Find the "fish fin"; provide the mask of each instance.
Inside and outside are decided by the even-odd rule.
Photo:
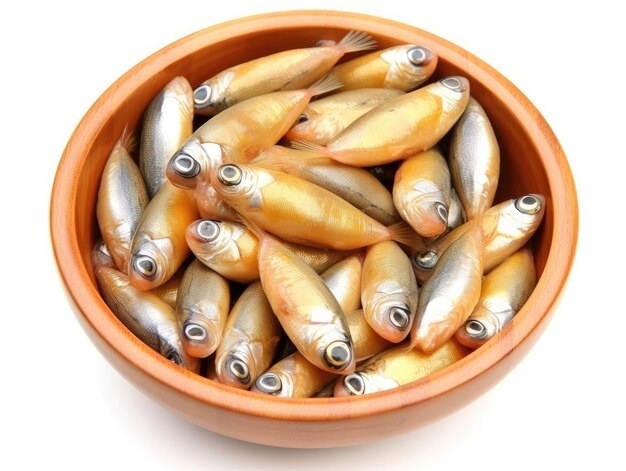
[[[267,170],[284,173],[288,173],[285,170],[286,164],[285,160],[275,155],[262,153],[249,162],[249,165],[260,167]]]
[[[116,142],[115,147],[119,147],[123,148],[130,154],[135,150],[136,144],[136,140],[135,136],[133,132],[128,130],[128,124],[126,124],[118,141]]]
[[[343,87],[343,82],[332,72],[331,72],[307,88],[311,96],[316,96],[321,95],[336,89]]]
[[[346,34],[337,45],[339,47],[344,51],[344,53],[361,51],[377,48],[377,41],[367,33],[362,31],[355,31],[353,30]]]
[[[328,148],[324,146],[307,141],[301,140],[294,140],[290,142],[291,148],[321,157],[331,157]]]
[[[416,233],[408,223],[404,221],[400,221],[387,227],[392,239],[400,244],[407,246],[419,252],[424,251],[426,245],[420,235]]]
[[[255,223],[248,218],[244,216],[239,212],[233,211],[236,221],[246,226],[246,228],[250,230],[260,242],[269,237],[268,233]]]

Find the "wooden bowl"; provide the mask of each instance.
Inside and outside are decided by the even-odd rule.
[[[566,157],[548,124],[523,94],[495,70],[466,51],[442,39],[408,25],[358,14],[320,11],[298,11],[262,15],[229,22],[197,32],[170,45],[138,64],[114,83],[89,110],[72,135],[58,167],[51,200],[51,236],[57,264],[80,323],[99,350],[118,371],[150,397],[194,423],[218,433],[242,440],[283,447],[335,447],[362,443],[409,430],[454,412],[492,387],[525,355],[545,328],[571,268],[577,239],[578,217],[576,191]],[[539,279],[532,296],[508,327],[499,335],[461,361],[421,381],[378,394],[351,398],[285,399],[233,389],[181,369],[143,344],[123,326],[103,301],[95,284],[89,252],[99,237],[95,213],[97,189],[105,161],[125,126],[137,128],[147,103],[175,76],[184,75],[194,87],[211,75],[237,63],[282,50],[313,45],[321,38],[339,39],[349,30],[367,31],[374,36],[382,48],[401,43],[421,44],[436,51],[440,57],[436,78],[454,73],[466,76],[471,81],[471,93],[482,103],[494,126],[503,156],[497,201],[531,192],[545,194],[547,206],[543,223],[532,240]]]

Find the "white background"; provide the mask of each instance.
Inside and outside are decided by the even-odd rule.
[[[51,467],[98,469],[258,469],[448,469],[524,469],[536,466],[585,466],[597,469],[623,467],[625,407],[624,369],[625,296],[623,223],[624,219],[625,47],[623,16],[605,2],[516,2],[456,1],[434,2],[404,1],[312,1],[176,1],[145,4],[138,2],[11,2],[13,10],[0,6],[1,57],[0,90],[1,179],[0,198],[2,222],[0,231],[3,368],[0,407],[0,469]],[[83,114],[105,89],[134,64],[173,41],[202,28],[249,14],[288,9],[332,9],[339,8],[386,17],[417,26],[459,44],[499,70],[525,93],[550,123],[564,148],[574,172],[580,203],[580,238],[575,266],[558,311],[537,345],[510,375],[477,401],[452,416],[411,433],[364,446],[330,450],[285,450],[243,443],[202,430],[170,413],[139,393],[106,363],[81,329],[65,299],[55,268],[49,241],[48,210],[51,183],[63,148]]]

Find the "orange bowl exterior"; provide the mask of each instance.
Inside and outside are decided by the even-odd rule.
[[[520,361],[545,328],[565,284],[574,257],[578,228],[578,213],[575,187],[567,160],[550,127],[526,97],[498,72],[461,48],[424,31],[397,22],[351,13],[316,11],[292,11],[245,18],[208,28],[175,42],[141,62],[113,84],[89,110],[72,135],[58,167],[51,199],[51,237],[58,267],[80,323],[99,350],[118,371],[150,397],[202,427],[227,436],[263,444],[288,447],[335,447],[362,443],[409,430],[454,412],[489,389]],[[421,44],[436,51],[440,57],[436,78],[456,73],[470,78],[472,95],[480,101],[491,119],[500,144],[503,158],[497,201],[531,192],[546,195],[547,206],[543,224],[532,240],[540,280],[531,297],[509,326],[499,335],[461,361],[421,381],[378,394],[348,398],[287,399],[255,394],[227,387],[181,369],[144,345],[123,326],[102,300],[96,287],[89,255],[95,240],[99,237],[95,215],[96,199],[100,176],[109,153],[124,127],[137,128],[146,105],[174,76],[185,75],[193,86],[220,70],[255,57],[295,47],[308,47],[321,38],[339,39],[349,30],[365,30],[375,37],[382,48],[401,43]]]

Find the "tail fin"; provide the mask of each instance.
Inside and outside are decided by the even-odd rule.
[[[120,147],[125,149],[129,154],[135,150],[136,144],[136,139],[133,132],[128,130],[128,124],[126,124],[119,139],[115,145],[116,148]]]
[[[306,89],[311,93],[311,96],[316,96],[321,95],[326,93],[343,87],[343,84],[339,78],[332,72],[330,72],[319,80],[310,86]]]
[[[368,33],[361,31],[351,31],[336,45],[344,51],[344,53],[361,51],[377,48],[377,42]]]
[[[419,253],[426,249],[426,245],[420,235],[416,233],[410,225],[404,221],[400,221],[387,227],[392,239],[400,244],[407,246]]]

